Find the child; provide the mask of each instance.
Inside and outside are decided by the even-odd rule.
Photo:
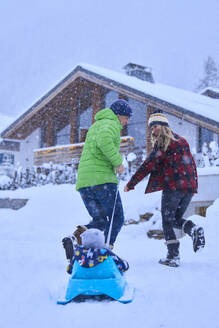
[[[70,275],[72,272],[72,268],[76,259],[82,267],[90,268],[96,266],[101,263],[105,261],[110,255],[121,272],[128,271],[129,265],[127,261],[123,260],[110,250],[105,247],[105,238],[103,232],[98,229],[92,228],[82,233],[81,236],[82,245],[78,245],[74,246],[74,251],[71,259],[67,258],[71,261],[67,268],[67,271]],[[65,245],[63,244],[63,245],[65,249]]]

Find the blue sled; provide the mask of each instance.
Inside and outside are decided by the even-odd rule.
[[[65,298],[57,300],[57,304],[61,304],[64,305],[72,301],[76,296],[81,295],[106,295],[122,303],[127,303],[132,302],[134,295],[134,288],[129,286],[125,279],[123,274],[121,274],[115,263],[111,257],[108,257],[104,262],[94,267],[90,268],[86,268],[79,265],[77,261],[74,263],[72,275],[69,281],[66,292]]]

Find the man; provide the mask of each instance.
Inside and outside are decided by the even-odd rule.
[[[125,193],[130,190],[146,176],[150,173],[150,178],[145,193],[155,192],[153,191],[163,190],[161,203],[162,222],[164,234],[168,251],[166,258],[159,261],[159,263],[175,267],[179,266],[179,242],[174,232],[174,228],[181,229],[191,237],[193,241],[193,248],[195,252],[204,247],[205,243],[203,228],[196,226],[192,221],[183,219],[183,216],[191,200],[194,193],[197,193],[198,182],[195,162],[190,151],[189,145],[185,139],[171,131],[167,118],[162,112],[155,112],[150,116],[148,124],[151,131],[151,140],[153,148],[152,152],[132,177],[124,189]]]
[[[123,127],[128,124],[128,121],[132,114],[132,109],[125,100],[120,99],[113,102],[111,106],[98,112],[95,116],[96,122],[89,128],[79,164],[76,188],[79,192],[86,208],[92,219],[90,223],[83,226],[78,226],[73,235],[77,240],[77,244],[81,245],[81,240],[80,235],[86,230],[90,228],[95,228],[103,230],[106,242],[108,234],[114,206],[115,206],[112,229],[110,239],[110,246],[112,249],[117,236],[124,222],[124,217],[122,204],[119,192],[117,192],[118,182],[116,175],[124,173],[123,159],[120,153],[120,133]],[[63,238],[63,245],[66,251],[66,256],[68,260],[72,257],[72,238]]]

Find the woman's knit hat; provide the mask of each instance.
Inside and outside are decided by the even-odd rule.
[[[80,235],[82,241],[82,245],[86,248],[104,248],[105,240],[105,238],[103,232],[98,229],[92,228],[90,229],[88,229]]]
[[[154,125],[160,125],[169,127],[169,123],[167,118],[163,113],[161,110],[158,110],[151,114],[149,118],[148,125],[150,128]]]
[[[110,105],[110,109],[117,115],[125,116],[130,117],[132,116],[132,109],[127,101],[123,100],[124,99],[120,99],[115,101]]]

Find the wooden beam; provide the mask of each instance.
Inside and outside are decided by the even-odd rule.
[[[129,98],[128,97],[125,93],[121,94],[122,93],[119,93],[118,98],[121,99],[128,101]]]
[[[72,96],[71,104],[70,121],[70,143],[73,144],[78,142],[78,135],[79,131],[78,130],[80,116],[78,105],[78,101],[77,92],[76,94],[73,98]]]
[[[54,121],[52,116],[48,116],[47,118],[46,129],[46,137],[45,135],[46,141],[46,146],[49,147],[54,146]]]
[[[102,89],[99,85],[95,85],[93,89],[92,106],[92,124],[95,120],[94,118],[97,112],[102,109],[102,105],[103,101],[102,96]]]
[[[151,140],[151,132],[149,127],[148,126],[148,121],[150,116],[155,110],[156,109],[152,106],[148,105],[146,108],[146,154],[149,155],[152,149]]]

